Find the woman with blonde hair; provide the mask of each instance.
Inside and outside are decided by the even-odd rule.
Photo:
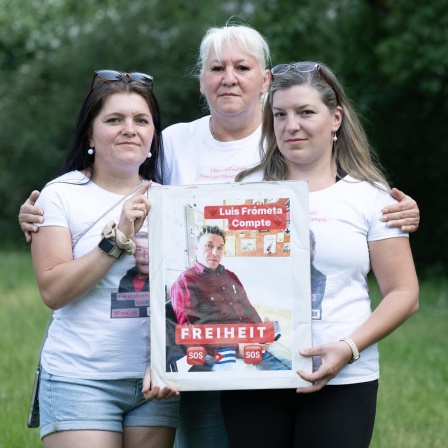
[[[348,447],[368,447],[372,436],[375,416],[379,373],[378,342],[396,329],[418,309],[419,288],[408,237],[402,230],[388,227],[381,219],[382,210],[390,199],[388,184],[369,146],[366,136],[355,111],[334,73],[324,64],[311,61],[277,65],[271,71],[273,76],[263,117],[263,135],[266,140],[260,165],[237,175],[237,180],[307,180],[309,187],[310,226],[319,249],[314,254],[313,263],[320,274],[326,276],[325,291],[321,301],[312,304],[312,325],[313,347],[304,347],[299,351],[302,356],[313,358],[313,373],[297,372],[310,385],[296,389],[233,391],[222,391],[222,407],[231,447],[270,446],[285,448],[298,446],[343,448]],[[372,313],[367,280],[371,268],[384,297]],[[248,428],[256,428],[260,421],[269,422],[269,431],[241,431],[241,421]]]

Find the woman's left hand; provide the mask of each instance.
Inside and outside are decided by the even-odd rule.
[[[414,233],[418,228],[420,220],[420,212],[416,201],[401,191],[395,188],[391,189],[391,195],[399,202],[390,205],[384,208],[383,211],[382,221],[387,222],[389,227],[399,227],[403,232]]]
[[[308,357],[317,356],[321,357],[322,363],[318,370],[310,374],[307,373],[301,370],[297,371],[298,375],[303,379],[313,384],[312,385],[298,388],[296,393],[311,393],[320,390],[333,378],[337,375],[342,368],[346,365],[352,356],[351,350],[347,343],[340,341],[325,344],[320,346],[304,349],[300,349],[299,352],[302,356]]]
[[[161,389],[160,387],[152,387],[151,380],[151,370],[149,366],[146,371],[143,379],[142,392],[146,400],[150,401],[155,399],[156,400],[168,399],[178,395],[181,393],[173,387],[166,386]]]

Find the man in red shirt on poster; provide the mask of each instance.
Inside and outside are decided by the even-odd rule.
[[[227,323],[231,324],[246,323],[258,323],[263,321],[249,301],[243,286],[236,274],[226,269],[221,263],[224,254],[225,234],[218,226],[203,226],[196,238],[195,247],[196,259],[193,265],[181,274],[171,288],[171,298],[174,310],[179,324],[194,324]]]
[[[120,280],[119,288],[118,292],[139,292],[143,291],[149,293],[149,260],[148,237],[147,232],[138,232],[132,239],[136,245],[136,248],[134,254],[135,262],[135,266],[127,271],[126,275]]]
[[[194,326],[196,334],[204,340],[204,334],[221,334],[219,338],[213,338],[201,347],[195,344],[187,349],[187,358],[189,353],[199,362],[192,361],[196,369],[213,369],[218,364],[235,363],[237,355],[244,358],[244,364],[257,364],[261,370],[289,369],[289,360],[283,362],[267,352],[270,343],[279,338],[274,336],[275,326],[266,318],[264,323],[250,301],[241,282],[235,274],[224,267],[221,263],[224,254],[225,232],[217,226],[203,226],[197,236],[195,244],[196,258],[192,266],[181,274],[171,288],[170,293],[173,310],[179,325],[189,324]],[[267,334],[267,327],[271,328],[272,338],[268,341],[254,338],[248,343],[236,342],[238,334],[244,333],[248,338],[250,334]],[[237,329],[234,324],[245,327]],[[188,333],[188,329],[184,329],[184,333]],[[257,328],[261,323],[263,328]]]

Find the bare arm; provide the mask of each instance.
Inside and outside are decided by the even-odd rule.
[[[45,304],[52,309],[58,309],[64,306],[93,287],[108,271],[116,259],[103,253],[97,246],[90,252],[75,260],[72,257],[71,235],[68,229],[63,227],[49,226],[41,228],[39,232],[34,235],[31,247],[34,268],[41,296]]]
[[[410,233],[415,232],[418,228],[420,220],[420,212],[416,201],[401,191],[395,188],[391,189],[391,195],[400,202],[389,205],[382,210],[383,212],[382,221],[387,222],[389,227],[399,227],[402,231]]]
[[[379,341],[391,333],[417,311],[419,288],[408,238],[400,237],[371,242],[369,246],[372,269],[379,284],[383,297],[381,302],[365,323],[358,328],[352,335],[341,334],[341,338],[350,337],[356,344],[360,352],[374,343]],[[301,350],[301,354],[305,356],[321,356],[323,361],[321,367],[316,372],[309,374],[302,371],[297,372],[302,378],[314,384],[312,386],[299,388],[297,392],[314,392],[321,389],[345,366],[352,356],[351,349],[345,342],[336,341],[317,347]]]
[[[370,242],[369,246],[372,269],[379,284],[383,299],[367,321],[354,333],[352,338],[361,350],[382,339],[394,331],[418,310],[419,304],[419,287],[408,238],[392,238],[385,240]]]
[[[40,194],[40,191],[34,190],[31,194],[29,198],[21,206],[18,218],[22,230],[25,234],[26,242],[32,242],[32,233],[36,233],[39,228],[33,223],[43,223],[44,219],[43,216],[44,212],[42,208],[36,207],[34,205]]]
[[[39,232],[34,235],[33,242],[31,246],[34,267],[39,288],[44,303],[51,309],[58,309],[66,305],[93,287],[108,271],[116,259],[102,252],[98,247],[94,247],[91,251],[79,258],[73,260],[71,234],[67,228],[54,226],[41,227]],[[124,202],[119,222],[118,227],[129,239],[140,229],[149,210],[149,204],[145,193],[150,184],[148,183],[140,188],[131,198]],[[139,204],[136,209],[133,204]]]

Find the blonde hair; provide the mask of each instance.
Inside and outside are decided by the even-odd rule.
[[[262,128],[262,138],[260,144],[261,162],[254,167],[238,174],[235,180],[240,181],[245,177],[255,172],[262,171],[264,180],[284,180],[287,174],[287,166],[286,161],[280,152],[275,138],[272,108],[273,95],[280,90],[285,90],[297,85],[305,85],[317,90],[322,101],[332,113],[339,105],[342,109],[343,113],[342,123],[337,133],[338,140],[333,144],[333,159],[339,172],[345,173],[360,181],[366,181],[385,190],[390,190],[387,180],[376,155],[370,145],[355,109],[335,75],[326,65],[318,63],[319,68],[308,72],[300,72],[293,68],[281,75],[274,76],[270,85],[263,113]]]

